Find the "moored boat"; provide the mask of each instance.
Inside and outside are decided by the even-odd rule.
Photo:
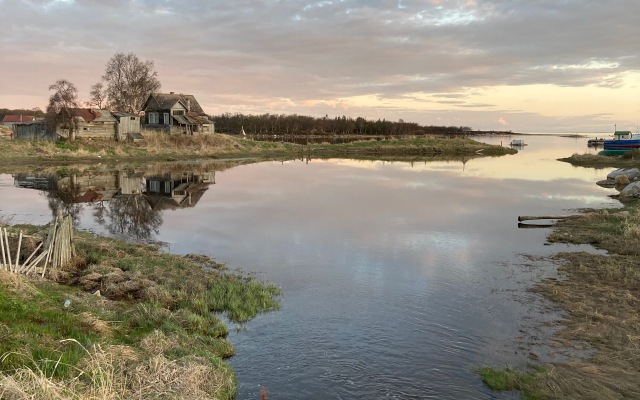
[[[589,139],[587,144],[589,148],[590,147],[596,147],[603,146],[604,144],[604,138],[597,138],[595,139]]]
[[[629,151],[640,148],[640,134],[632,134],[631,131],[615,131],[613,139],[604,140],[604,150],[618,150]]]

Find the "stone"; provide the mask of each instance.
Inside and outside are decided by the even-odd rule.
[[[626,186],[625,188],[620,191],[620,196],[625,197],[635,197],[639,195],[640,195],[640,182],[636,181],[638,182],[633,182]]]

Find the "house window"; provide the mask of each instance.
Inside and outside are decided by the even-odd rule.
[[[150,112],[148,115],[149,124],[158,124],[159,122],[159,113],[157,112]]]
[[[173,115],[184,115],[184,110],[173,110]]]
[[[131,122],[132,121],[135,121],[135,117],[130,117]]]
[[[156,181],[150,181],[149,183],[150,191],[153,192],[157,193],[160,192],[160,182]]]
[[[164,113],[164,124],[166,125],[170,125],[170,114],[168,113]]]
[[[169,194],[170,192],[171,194],[171,183],[172,182],[169,181],[165,182],[165,193]]]

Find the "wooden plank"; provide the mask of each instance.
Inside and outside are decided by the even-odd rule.
[[[557,216],[549,215],[544,215],[542,216],[519,216],[518,219],[519,222],[531,220],[536,220],[551,219],[560,220],[564,219],[575,218],[579,216],[577,215],[565,215],[561,216],[555,215]]]

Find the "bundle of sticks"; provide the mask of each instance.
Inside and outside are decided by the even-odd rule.
[[[72,220],[70,216],[63,217],[59,215],[50,223],[48,233],[44,239],[40,240],[37,246],[27,258],[21,259],[21,249],[24,238],[28,237],[33,239],[35,237],[24,235],[22,231],[17,234],[7,232],[7,229],[0,227],[0,246],[1,260],[0,269],[16,273],[28,275],[33,273],[37,273],[44,277],[48,269],[54,269],[69,262],[75,255],[75,248],[73,242],[73,233]],[[17,236],[17,245],[14,252],[11,248],[9,238]]]

